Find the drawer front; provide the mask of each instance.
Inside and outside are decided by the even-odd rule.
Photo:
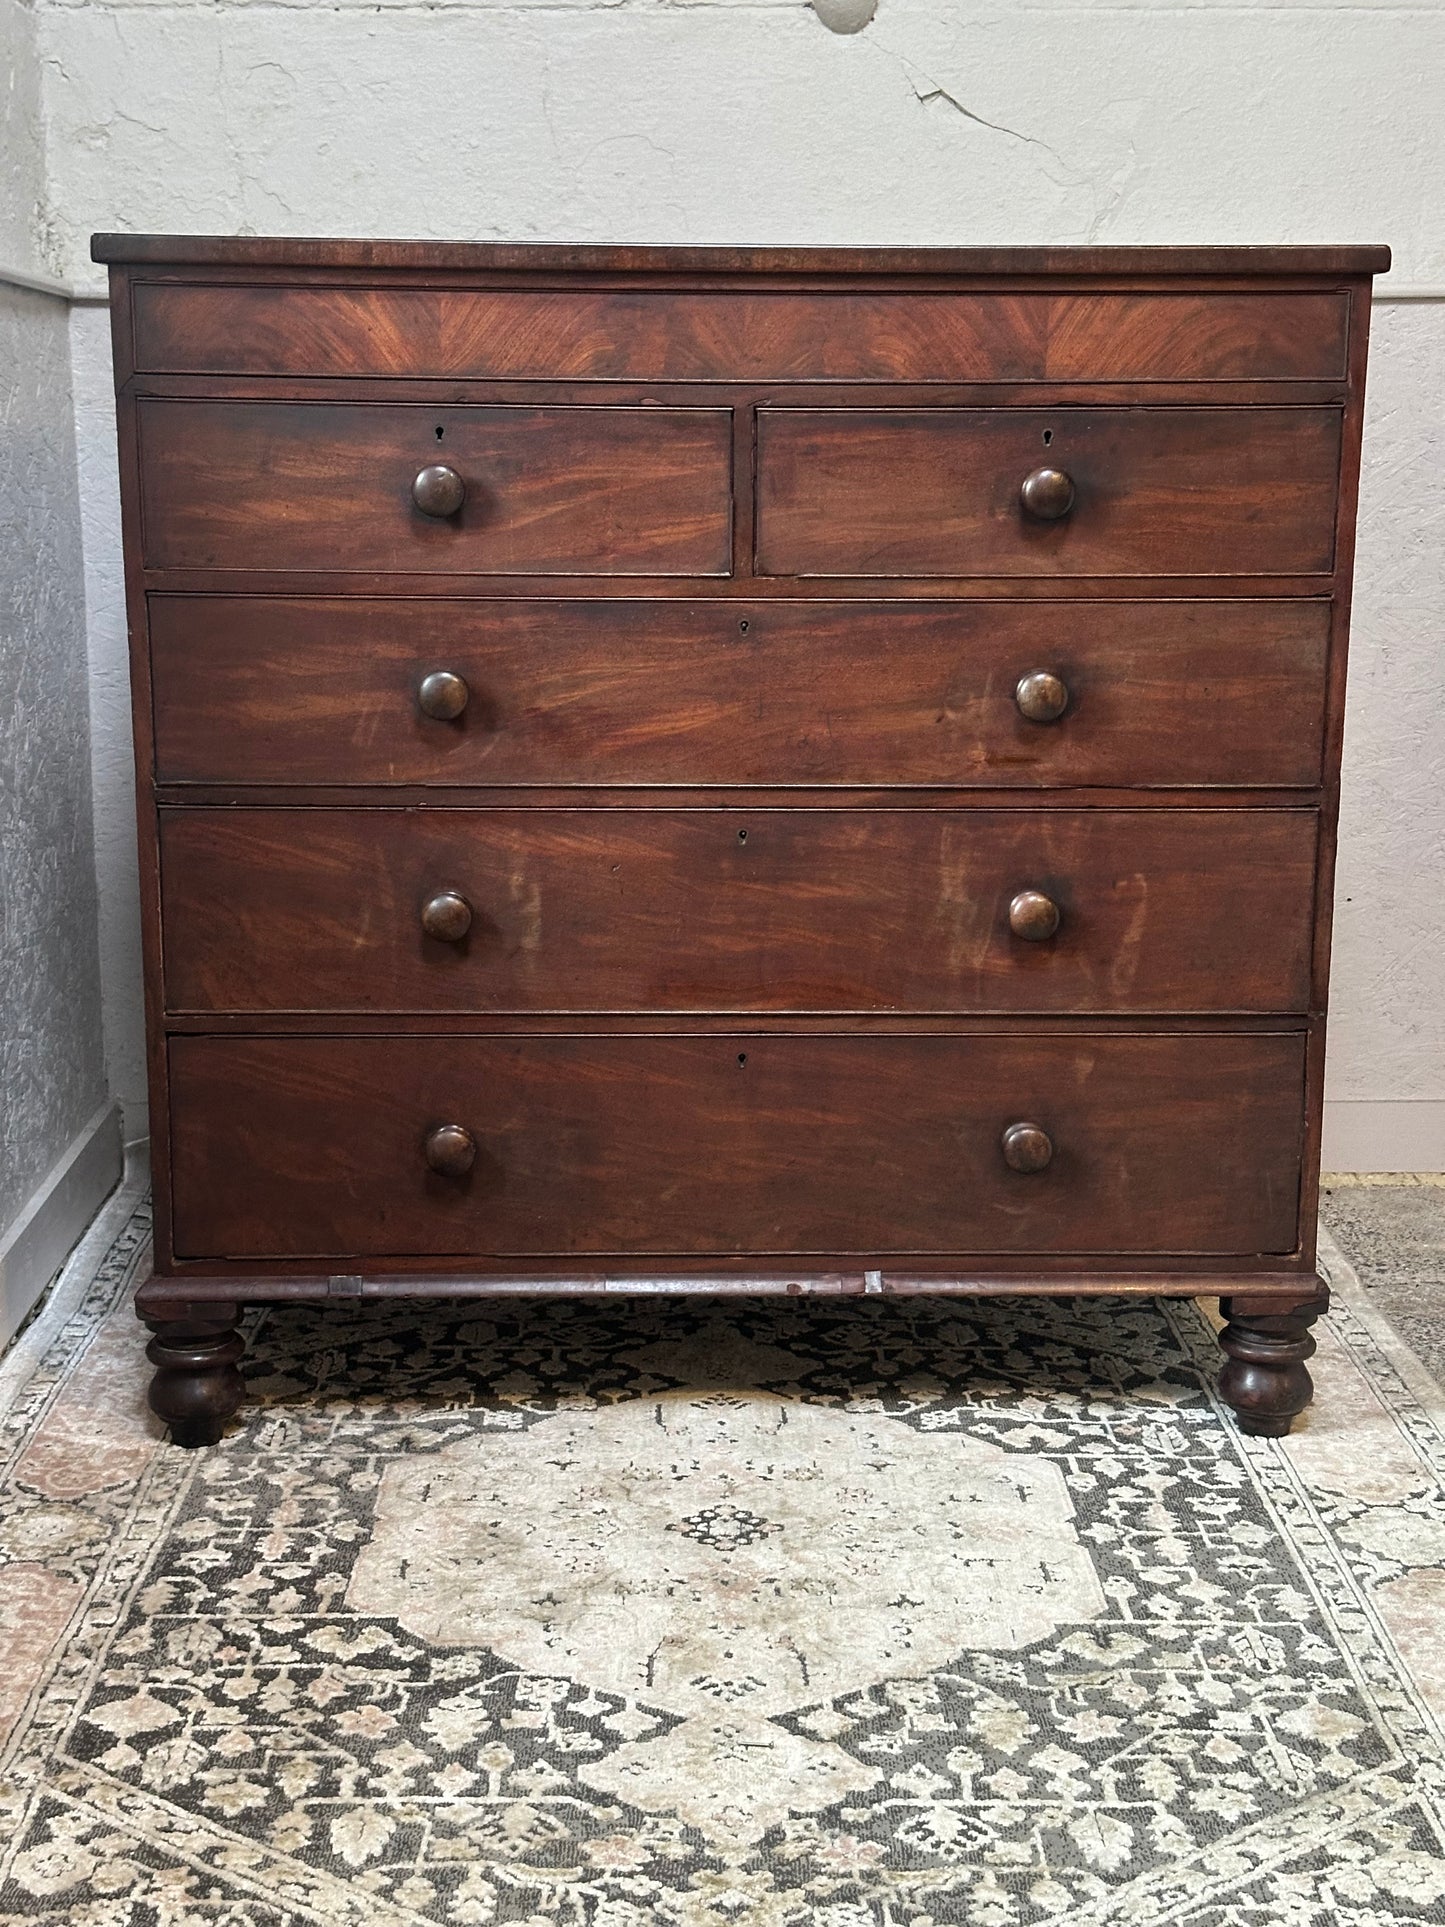
[[[169,782],[561,785],[581,784],[1096,785],[1313,785],[1320,780],[1329,606],[1322,602],[752,603],[281,599],[156,595],[148,603],[158,779]],[[1052,722],[1027,720],[1014,699],[1021,678],[1041,670],[1064,682],[1068,707]],[[465,707],[456,717],[427,715],[419,703],[422,680],[440,671],[462,678]]]
[[[731,413],[725,409],[603,406],[476,407],[149,400],[139,403],[144,557],[150,567],[540,575],[727,574],[731,555]],[[460,509],[449,515],[424,514],[413,501],[416,477],[437,464],[452,469],[466,492]]]
[[[1292,294],[1068,294],[716,291],[226,287],[141,283],[132,292],[137,367],[151,372],[606,380],[1155,381],[1340,378],[1345,372],[1347,298],[1339,292]]]
[[[1324,574],[1332,567],[1341,417],[1335,408],[1226,408],[861,410],[764,408],[758,416],[757,567],[773,576],[931,577],[1226,576]],[[1073,507],[1056,520],[1035,519],[1022,505],[1022,485],[1039,470],[1059,470],[1073,481]]]
[[[1281,1253],[1296,1245],[1304,1049],[1297,1035],[1210,1036],[872,1037],[173,1038],[170,1046],[175,1250],[178,1256],[222,1258],[790,1253]],[[1054,1145],[1047,1168],[1023,1174],[1004,1163],[1000,1134],[1017,1120],[1039,1124]],[[472,1135],[475,1162],[463,1177],[436,1174],[425,1158],[428,1132],[456,1124]]]
[[[163,810],[161,860],[168,1006],[174,1011],[764,1011],[973,1012],[1304,1011],[1308,1003],[1316,819],[1313,811],[729,810]]]

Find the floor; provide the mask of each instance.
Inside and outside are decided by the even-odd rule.
[[[136,1181],[114,1199],[0,1377],[0,1927],[1089,1927],[1445,1927],[1445,1400],[1381,1314],[1405,1291],[1422,1350],[1445,1348],[1445,1321],[1420,1281],[1445,1280],[1445,1184],[1331,1182],[1333,1314],[1318,1324],[1317,1402],[1288,1440],[1242,1437],[1214,1399],[1219,1353],[1208,1315],[1178,1301],[876,1298],[281,1307],[254,1321],[246,1412],[212,1452],[170,1450],[145,1412],[131,1292],[147,1256],[148,1216]]]
[[[1438,1382],[1445,1383],[1445,1174],[1327,1174],[1322,1181],[1320,1210],[1323,1221],[1352,1264],[1362,1285]]]

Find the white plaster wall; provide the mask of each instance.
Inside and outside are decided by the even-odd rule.
[[[988,10],[933,0],[886,0],[861,34],[833,36],[799,0],[511,0],[36,0],[51,162],[46,217],[51,259],[79,284],[95,285],[85,250],[92,228],[618,241],[893,242],[1391,242],[1401,283],[1445,285],[1445,245],[1436,180],[1445,66],[1445,7],[1301,0],[1242,6],[1235,0],[1041,0]],[[1445,947],[1445,891],[1440,890],[1441,644],[1445,546],[1432,533],[1432,427],[1441,417],[1445,303],[1380,309],[1364,497],[1330,1079],[1335,1163],[1424,1168],[1445,1165],[1445,981],[1429,960]],[[100,798],[120,788],[124,761],[118,586],[102,347],[96,317],[78,314],[74,326]],[[140,1056],[127,828],[100,831],[112,1070],[134,1108]]]
[[[28,274],[43,274],[48,265],[43,252],[48,232],[40,68],[33,7],[18,0],[0,0],[0,263]]]
[[[1360,510],[1337,882],[1329,1078],[1337,1169],[1366,1158],[1364,1167],[1445,1169],[1445,843],[1445,493],[1436,482],[1445,412],[1445,303],[1382,304],[1374,313]]]
[[[96,934],[96,877],[92,847],[85,618],[79,578],[80,538],[66,303],[31,284],[52,278],[38,43],[34,10],[16,0],[0,0],[0,1344],[4,1341],[58,1265],[118,1173],[118,1141],[106,1101]]]
[[[105,1091],[96,931],[96,886],[91,829],[86,652],[66,311],[54,297],[0,284],[0,653],[0,1247],[38,1188],[104,1103]]]
[[[81,276],[91,226],[590,239],[812,241],[1375,240],[1388,230],[1410,279],[1445,279],[1445,243],[1426,195],[1438,158],[1445,15],[1438,6],[1033,3],[986,10],[937,0],[883,0],[874,23],[851,38],[831,35],[804,4],[651,0],[585,5],[439,0],[345,0],[326,5],[224,0],[38,0],[47,79],[56,243],[71,275]]]
[[[101,1006],[108,1084],[122,1112],[125,1139],[132,1144],[149,1136],[128,646],[123,583],[112,360],[108,310],[94,305],[74,305],[70,315],[70,357],[77,430],[78,492],[89,666],[91,788],[94,802],[94,844],[98,883],[98,936],[101,972]]]

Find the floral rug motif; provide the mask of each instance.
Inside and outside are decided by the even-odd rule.
[[[251,1404],[217,1449],[169,1449],[143,1408],[142,1340],[127,1303],[147,1245],[144,1209],[132,1193],[0,1371],[0,1927],[426,1927],[963,1927],[1161,1927],[1327,1927],[1445,1921],[1445,1421],[1437,1392],[1331,1258],[1341,1295],[1321,1338],[1318,1404],[1289,1441],[1243,1439],[1217,1402],[1214,1328],[1187,1301],[657,1300],[272,1308],[251,1318]]]

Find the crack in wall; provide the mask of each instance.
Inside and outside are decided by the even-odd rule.
[[[1096,198],[1095,211],[1084,238],[1089,244],[1097,241],[1106,224],[1115,216],[1133,191],[1139,170],[1139,155],[1136,141],[1131,135],[1128,140],[1128,154],[1116,170],[1103,195],[1094,187]]]
[[[985,128],[1002,133],[1021,142],[1042,147],[1064,166],[1063,158],[1047,143],[1004,124],[991,121],[966,106],[952,93],[940,85],[934,84],[922,92],[910,74],[909,84],[919,104],[926,106],[935,101],[943,101],[965,118]]]
[[[1072,163],[1049,141],[988,117],[969,107],[956,93],[916,65],[906,54],[874,38],[874,42],[898,68],[917,103],[925,108],[939,101],[969,122],[1027,146],[1037,148],[1054,166],[1046,171],[1056,186],[1066,192],[1082,190],[1088,193],[1093,207],[1077,238],[1093,243],[1133,190],[1140,166],[1137,145],[1131,134],[1127,139],[1127,155],[1105,159],[1093,166]]]
[[[1076,168],[1049,142],[1002,123],[991,120],[966,105],[956,94],[916,66],[907,55],[871,36],[872,42],[897,65],[917,103],[924,108],[941,101],[965,119],[979,126],[1040,150],[1051,158],[1064,175],[1062,185],[1072,187],[1091,183],[1090,173]]]

